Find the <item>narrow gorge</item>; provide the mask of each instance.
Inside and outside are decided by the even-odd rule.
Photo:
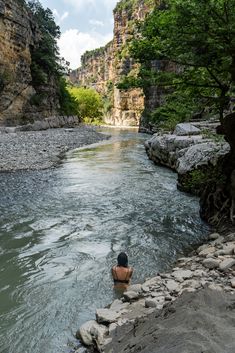
[[[103,47],[85,52],[81,59],[82,66],[70,72],[66,61],[59,56],[59,40],[65,29],[82,20],[81,13],[91,15],[85,20],[101,24],[95,16],[98,2],[106,12],[112,0],[88,1],[82,10],[82,1],[53,1],[0,0],[0,278],[0,353],[210,353],[234,353],[235,349],[235,103],[235,1],[161,0],[115,0],[113,40]],[[120,252],[128,253],[128,264],[134,269],[131,282],[111,275]],[[127,290],[116,291],[116,282],[124,283]],[[77,46],[73,41],[71,51]]]
[[[121,89],[117,88],[117,84],[125,77],[138,74],[139,66],[130,56],[129,49],[131,41],[139,35],[136,25],[137,21],[143,21],[148,13],[152,10],[155,3],[155,0],[146,1],[142,0],[134,1],[128,1],[124,0],[119,2],[113,12],[114,18],[114,25],[113,40],[104,47],[86,52],[81,59],[82,64],[81,67],[71,72],[70,77],[72,83],[95,88],[101,95],[105,97],[105,108],[104,121],[108,124],[118,126],[134,126],[139,127],[142,114],[146,104],[143,90],[139,88]]]

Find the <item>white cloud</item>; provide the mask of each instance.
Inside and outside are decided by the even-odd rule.
[[[85,7],[83,6],[91,6],[89,5],[95,6],[97,0],[64,0],[64,3],[72,5],[75,9],[79,11],[83,8]]]
[[[108,9],[113,9],[118,1],[119,0],[64,0],[64,3],[72,5],[77,11],[79,11],[85,7],[91,6],[96,7],[100,7],[102,6]]]
[[[113,35],[112,32],[106,35],[102,35],[96,32],[88,33],[79,32],[78,29],[69,29],[63,33],[58,41],[58,45],[60,49],[60,54],[65,60],[70,62],[70,67],[73,69],[80,67],[80,57],[85,51],[95,49],[105,45],[112,39]]]
[[[105,24],[101,21],[92,19],[90,20],[89,21],[89,22],[91,25],[103,27],[104,25]]]
[[[67,12],[64,12],[61,16],[59,13],[57,10],[58,9],[53,9],[53,11],[52,11],[55,18],[56,23],[59,25],[69,16],[69,12],[65,11]]]

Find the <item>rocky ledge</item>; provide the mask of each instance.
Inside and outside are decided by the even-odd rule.
[[[108,138],[106,135],[96,132],[93,127],[85,126],[81,125],[75,128],[57,128],[40,131],[21,131],[15,132],[14,128],[8,128],[7,133],[0,133],[0,172],[6,171],[27,170],[36,170],[54,167],[60,163],[63,156],[67,151],[73,149],[101,141]]]
[[[107,353],[180,353],[184,352],[191,353],[219,353],[223,352],[230,353],[235,352],[235,329],[234,325],[235,315],[235,233],[224,236],[214,233],[209,236],[209,242],[201,246],[188,257],[179,258],[171,273],[160,273],[155,277],[147,280],[142,284],[136,284],[129,287],[128,291],[124,293],[122,298],[114,301],[111,305],[104,309],[96,309],[96,320],[92,320],[81,326],[76,335],[82,342],[84,346],[77,349],[76,353],[100,352]]]
[[[230,147],[228,143],[223,140],[219,141],[205,136],[215,136],[215,124],[206,124],[204,127],[201,122],[199,130],[199,128],[189,123],[185,123],[183,124],[178,124],[173,134],[161,134],[157,133],[153,135],[151,139],[147,140],[145,144],[146,151],[150,159],[154,161],[157,164],[169,167],[178,173],[178,185],[181,190],[198,195],[203,191],[208,178],[214,177],[218,180],[220,176],[217,167],[221,158],[230,152]],[[203,134],[206,129],[207,135]]]

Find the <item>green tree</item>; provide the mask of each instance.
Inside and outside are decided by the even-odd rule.
[[[89,88],[75,87],[71,87],[69,90],[70,93],[75,99],[78,104],[79,108],[79,112],[81,117],[85,122],[90,123],[100,123],[102,120],[102,116],[103,102],[99,94],[93,89]]]
[[[63,114],[68,115],[77,115],[78,117],[82,117],[81,116],[79,108],[79,105],[75,97],[70,93],[69,89],[69,85],[65,78],[63,77],[61,77],[59,81],[59,91],[58,89],[59,95],[59,100],[61,111]]]
[[[59,57],[59,52],[57,44],[57,40],[60,36],[60,28],[55,23],[52,11],[49,9],[44,9],[40,2],[37,0],[28,2],[28,7],[33,14],[36,23],[40,32],[40,39],[37,45],[31,48],[31,55],[32,59],[31,70],[33,82],[34,85],[37,86],[41,84],[45,84],[49,82],[52,76],[58,78],[64,72],[64,68]]]
[[[28,10],[33,14],[38,31],[39,39],[37,45],[31,47],[31,60],[32,58],[31,66],[32,84],[37,92],[31,101],[38,105],[43,101],[42,98],[45,94],[45,86],[49,86],[55,90],[59,100],[61,113],[68,115],[70,115],[78,113],[78,109],[77,104],[74,98],[70,96],[64,76],[68,73],[68,69],[69,63],[60,58],[57,42],[60,36],[60,29],[58,25],[56,25],[52,11],[49,8],[45,9],[38,0],[32,0],[27,3]]]
[[[235,0],[169,0],[161,2],[161,6],[156,8],[148,17],[141,27],[141,39],[135,40],[132,46],[132,56],[141,63],[140,77],[143,87],[154,86],[162,87],[177,96],[181,98],[181,103],[175,109],[175,114],[181,114],[185,106],[208,107],[219,114],[222,122],[226,108],[234,95],[235,69]],[[167,98],[165,110],[169,108],[171,100]]]

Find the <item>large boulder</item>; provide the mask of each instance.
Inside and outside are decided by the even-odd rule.
[[[164,165],[176,170],[177,162],[178,158],[182,156],[187,150],[190,146],[200,144],[205,141],[202,135],[192,136],[178,136],[174,134],[166,134],[162,135],[154,134],[152,138],[146,141],[145,144],[146,151],[150,159],[154,161],[157,164]]]
[[[228,143],[217,143],[212,141],[210,142],[203,143],[191,146],[186,150],[182,157],[179,158],[176,169],[179,174],[184,174],[190,171],[197,169],[202,166],[210,164],[216,167],[219,157],[223,156],[229,152],[230,148]]]
[[[201,132],[201,130],[190,123],[179,123],[181,124],[177,124],[175,129],[174,132],[175,135],[183,136],[188,135],[199,135]]]
[[[76,334],[76,337],[82,341],[84,345],[88,346],[92,346],[94,342],[94,341],[99,344],[102,344],[105,339],[105,337],[108,333],[108,329],[107,327],[103,325],[99,325],[95,320],[90,320],[82,325]]]

